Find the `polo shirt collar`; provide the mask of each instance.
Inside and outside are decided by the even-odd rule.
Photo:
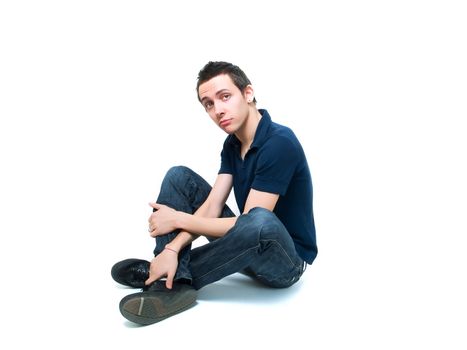
[[[257,148],[261,147],[265,142],[268,138],[268,137],[270,126],[272,122],[271,118],[267,110],[263,109],[259,109],[259,111],[262,116],[262,117],[258,125],[252,145],[251,145],[250,149]]]

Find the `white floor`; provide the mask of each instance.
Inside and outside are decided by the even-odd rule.
[[[123,2],[104,0],[74,1],[0,1],[0,244],[0,349],[163,349],[235,349],[266,348],[309,349],[467,349],[466,218],[467,179],[466,148],[467,85],[466,8],[462,1],[287,1],[239,1],[225,3],[211,0],[164,2]],[[148,202],[156,198],[163,175],[170,166],[182,164],[191,167],[212,183],[219,166],[219,153],[225,136],[211,121],[197,101],[194,88],[198,70],[209,60],[230,60],[243,68],[253,82],[259,107],[267,108],[274,120],[291,127],[302,142],[312,170],[319,256],[297,285],[287,290],[268,290],[237,274],[201,290],[196,307],[153,326],[135,327],[119,315],[118,302],[131,291],[115,284],[110,276],[111,265],[126,257],[149,258],[153,246],[147,232]]]
[[[300,281],[290,289],[274,290],[262,287],[243,275],[236,274],[200,290],[197,305],[191,309],[157,324],[143,327],[132,324],[121,316],[118,309],[119,299],[135,291],[114,283],[110,276],[110,267],[116,259],[108,258],[117,254],[94,254],[92,249],[82,254],[55,254],[54,259],[40,259],[36,253],[28,262],[11,263],[5,279],[15,281],[16,267],[31,266],[20,286],[6,284],[3,291],[3,326],[7,331],[2,337],[5,343],[13,344],[9,348],[21,349],[32,346],[75,349],[108,347],[115,349],[138,348],[148,346],[181,347],[180,343],[189,342],[194,349],[234,348],[249,346],[299,347],[304,346],[320,349],[411,349],[415,348],[462,349],[466,343],[464,334],[466,321],[465,281],[462,277],[464,268],[455,264],[456,257],[446,256],[429,266],[424,266],[428,261],[426,253],[410,253],[410,257],[401,255],[381,252],[381,257],[366,253],[363,248],[355,253],[339,252],[335,244],[329,245],[329,239],[322,236],[321,252],[315,264],[309,267]],[[453,255],[463,249],[452,248]],[[389,255],[393,255],[390,261],[384,261]]]

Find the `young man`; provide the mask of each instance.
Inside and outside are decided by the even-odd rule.
[[[138,259],[128,259],[115,264],[112,269],[112,277],[119,283],[144,290],[124,297],[120,303],[120,311],[128,320],[141,324],[149,324],[157,322],[193,306],[196,301],[196,290],[236,272],[244,272],[265,285],[276,288],[288,287],[297,282],[307,265],[313,262],[317,254],[312,203],[312,182],[306,158],[300,143],[290,129],[273,122],[267,111],[257,109],[254,90],[248,78],[240,68],[228,62],[209,62],[199,73],[197,87],[198,99],[212,120],[228,134],[222,149],[220,170],[213,187],[190,169],[183,167],[175,167],[169,170],[162,183],[157,202],[149,204],[154,209],[148,221],[150,235],[156,239],[155,256],[151,262]],[[240,216],[236,217],[225,203],[233,186]],[[201,235],[208,237],[209,243],[193,249],[190,243]]]

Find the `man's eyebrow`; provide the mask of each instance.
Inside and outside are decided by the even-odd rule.
[[[229,92],[230,94],[230,91],[229,90],[224,88],[225,89],[222,89],[216,92],[215,95],[218,96],[223,93],[225,92]],[[202,104],[205,100],[210,100],[210,97],[206,96],[204,96],[201,100]]]
[[[216,96],[217,96],[225,92],[231,92],[227,89],[222,89],[216,92]]]

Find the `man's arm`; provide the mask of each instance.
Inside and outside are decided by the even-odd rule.
[[[256,207],[260,207],[270,210],[268,211],[273,211],[277,202],[279,198],[279,194],[270,193],[256,190],[251,188],[246,201],[244,209],[244,213],[248,213],[252,208]]]
[[[181,212],[176,212],[174,226],[187,232],[189,234],[183,234],[184,239],[183,242],[194,235],[203,235],[213,237],[221,237],[224,235],[234,226],[237,219],[236,217],[230,218],[222,218],[193,215]],[[244,209],[244,213],[255,207],[261,207],[272,211],[276,204],[280,195],[251,189],[248,196]],[[177,245],[172,246],[173,241],[169,247],[175,249],[180,247]],[[177,238],[181,235],[179,234]]]

